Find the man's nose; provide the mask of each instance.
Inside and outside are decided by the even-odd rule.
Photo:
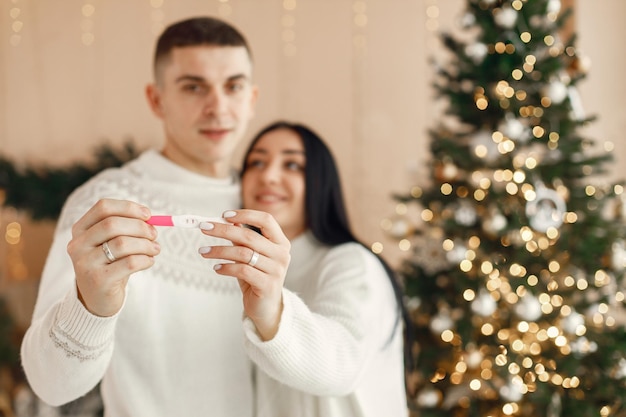
[[[227,108],[227,102],[228,98],[224,92],[214,89],[207,95],[205,105],[205,113],[210,114],[217,114],[224,113]]]

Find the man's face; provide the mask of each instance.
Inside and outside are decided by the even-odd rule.
[[[163,122],[166,139],[162,153],[174,162],[194,172],[217,177],[227,176],[230,172],[232,153],[245,134],[249,121],[253,118],[257,91],[251,80],[252,66],[248,53],[244,47],[202,46],[175,48],[169,58],[158,65],[156,84],[148,86],[147,95],[153,111]]]

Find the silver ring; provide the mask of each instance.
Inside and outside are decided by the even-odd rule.
[[[112,253],[108,245],[108,242],[104,242],[102,245],[102,249],[109,263],[112,263],[116,261],[116,259],[114,255]]]
[[[260,256],[259,253],[253,250],[253,253],[249,261],[248,260],[248,265],[252,266],[253,268],[257,263],[258,261]]]

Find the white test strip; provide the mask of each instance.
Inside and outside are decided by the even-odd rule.
[[[198,228],[201,222],[222,223],[226,224],[227,223],[222,217],[210,217],[194,215],[156,215],[145,221],[149,224],[156,226],[164,226],[186,228]]]

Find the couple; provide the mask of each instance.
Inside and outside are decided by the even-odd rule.
[[[252,80],[252,58],[246,40],[235,28],[220,20],[202,17],[185,20],[169,26],[158,40],[154,61],[154,83],[146,88],[147,100],[164,127],[165,143],[160,151],[149,150],[121,168],[106,170],[75,191],[64,206],[44,270],[32,323],[22,342],[22,363],[32,389],[44,401],[57,406],[79,398],[100,383],[106,416],[259,416],[284,417],[407,416],[403,356],[403,311],[400,290],[387,266],[355,239],[348,226],[337,170],[329,149],[315,133],[303,125],[279,122],[262,130],[248,147],[240,175],[233,172],[231,158],[253,115],[258,91]],[[220,221],[204,221],[195,229],[153,226],[147,222],[153,214],[221,216]]]

